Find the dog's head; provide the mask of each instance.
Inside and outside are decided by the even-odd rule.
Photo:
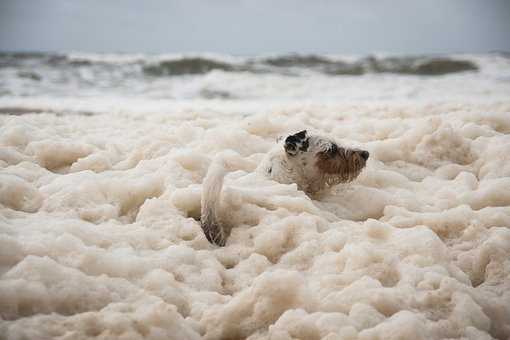
[[[347,148],[340,146],[333,140],[315,135],[308,135],[307,131],[303,130],[286,138],[284,143],[284,147],[288,161],[293,164],[293,167],[300,167],[306,177],[321,181],[320,187],[330,186],[344,182],[348,182],[354,180],[361,172],[365,166],[369,156],[369,152],[364,150],[358,149]]]

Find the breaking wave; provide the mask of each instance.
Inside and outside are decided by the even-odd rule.
[[[153,64],[144,66],[143,70],[148,74],[155,76],[168,75],[198,74],[203,74],[213,70],[234,71],[235,67],[229,63],[216,61],[204,58],[195,57],[197,58],[186,58],[175,60],[168,60]]]
[[[337,60],[323,56],[311,55],[284,55],[257,59],[248,59],[244,62],[236,64],[203,58],[191,57],[184,57],[180,59],[166,60],[146,65],[143,69],[146,73],[153,76],[195,74],[201,74],[216,70],[231,72],[281,73],[299,75],[299,71],[310,70],[329,75],[362,75],[368,73],[388,73],[418,75],[442,75],[452,73],[478,70],[478,66],[473,61],[443,57],[402,57],[380,58],[372,56],[353,61]]]
[[[0,58],[0,68],[9,67],[17,67],[37,63],[51,67],[94,67],[98,66],[116,68],[138,66],[138,70],[144,75],[154,77],[205,74],[214,70],[229,72],[274,73],[279,74],[300,75],[305,71],[312,71],[329,75],[361,75],[369,73],[386,73],[435,76],[468,71],[476,71],[480,68],[474,61],[453,57],[438,56],[392,57],[380,57],[370,56],[353,60],[347,60],[321,55],[306,55],[294,54],[252,58],[236,58],[225,56],[195,55],[161,56],[98,55],[26,53],[1,53]]]

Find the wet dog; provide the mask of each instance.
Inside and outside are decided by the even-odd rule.
[[[309,195],[313,195],[331,186],[352,181],[361,173],[369,157],[369,152],[364,150],[347,148],[341,146],[333,140],[317,135],[310,135],[304,130],[289,136],[273,150],[267,154],[257,169],[259,173],[282,184],[296,183],[298,188]],[[213,161],[203,182],[203,190],[201,202],[201,226],[205,235],[210,242],[219,246],[225,246],[226,236],[218,217],[224,177],[227,171],[221,161]]]

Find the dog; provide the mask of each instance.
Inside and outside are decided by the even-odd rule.
[[[369,156],[368,151],[343,147],[331,139],[317,135],[310,135],[304,130],[286,137],[283,143],[279,143],[276,148],[267,154],[257,168],[257,172],[271,179],[283,184],[296,183],[299,190],[304,191],[307,195],[312,196],[321,191],[337,184],[349,182],[357,178],[365,166]],[[219,211],[224,177],[227,172],[225,166],[221,160],[214,160],[210,166],[203,182],[203,190],[201,200],[201,227],[206,237],[210,243],[220,246],[224,246],[226,242],[226,235],[219,219]]]

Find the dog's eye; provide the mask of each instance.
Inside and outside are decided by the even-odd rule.
[[[309,147],[309,142],[307,138],[306,140],[304,140],[301,144],[300,148],[299,149],[304,152],[306,152],[307,151]]]
[[[333,144],[329,147],[328,152],[328,153],[332,154],[336,154],[338,152],[338,148],[336,144]]]

